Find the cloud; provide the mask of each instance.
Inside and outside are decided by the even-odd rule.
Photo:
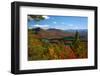
[[[55,24],[58,23],[54,21],[53,23]]]
[[[36,27],[40,27],[45,29],[49,28],[49,25],[39,25],[37,24],[32,26]]]
[[[65,24],[63,21],[62,24]]]
[[[46,19],[49,19],[51,17],[46,16],[42,16]]]
[[[48,27],[48,25],[40,25],[37,24],[33,26],[40,27]]]
[[[34,27],[29,26],[28,29],[32,29]]]
[[[77,26],[75,26],[74,29],[79,29],[79,27]]]
[[[70,26],[71,26],[71,27],[75,25],[71,24],[67,25]]]

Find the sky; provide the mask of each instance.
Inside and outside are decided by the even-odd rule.
[[[88,17],[84,17],[74,16],[60,16],[46,15],[44,16],[43,14],[43,16],[45,19],[38,22],[38,25],[37,22],[35,20],[28,16],[29,21],[28,19],[27,21],[29,22],[27,22],[28,26],[28,28],[33,28],[40,27],[44,29],[48,29],[52,28],[64,30],[75,29],[87,29],[88,21]]]

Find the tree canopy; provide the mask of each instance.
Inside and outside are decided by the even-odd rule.
[[[28,19],[29,21],[31,17],[31,19],[32,19],[36,21],[37,22],[38,22],[45,19],[42,15],[29,15],[30,18]]]

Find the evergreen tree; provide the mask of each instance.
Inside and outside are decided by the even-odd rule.
[[[79,33],[80,32],[76,31],[75,38],[77,40],[79,40]]]
[[[73,39],[72,45],[74,45],[74,48],[78,48],[79,46],[80,40],[79,36],[80,38],[79,33],[80,32],[76,31],[74,41]]]
[[[41,15],[29,15],[28,17],[28,21],[33,20],[37,23],[35,24],[39,24],[40,21],[46,19]]]
[[[73,47],[75,54],[76,52],[77,57],[79,57],[80,53],[78,52],[82,51],[80,49],[80,43],[81,45],[79,33],[80,32],[76,31],[74,39],[72,43],[72,49]]]

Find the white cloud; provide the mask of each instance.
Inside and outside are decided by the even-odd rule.
[[[51,17],[46,16],[42,16],[46,19],[49,19]]]
[[[39,25],[37,24],[32,26],[36,27],[40,27],[45,29],[49,28],[49,25]]]
[[[75,26],[74,29],[79,29],[79,27]]]
[[[36,25],[38,24],[34,25],[33,26],[37,27],[41,25]]]
[[[34,27],[29,26],[28,29],[32,29]]]
[[[62,24],[65,24],[63,21]]]
[[[48,27],[48,25],[40,25],[37,24],[33,26],[40,27]]]
[[[54,21],[53,23],[55,24],[58,23]]]
[[[68,26],[75,26],[73,24],[69,24]]]

